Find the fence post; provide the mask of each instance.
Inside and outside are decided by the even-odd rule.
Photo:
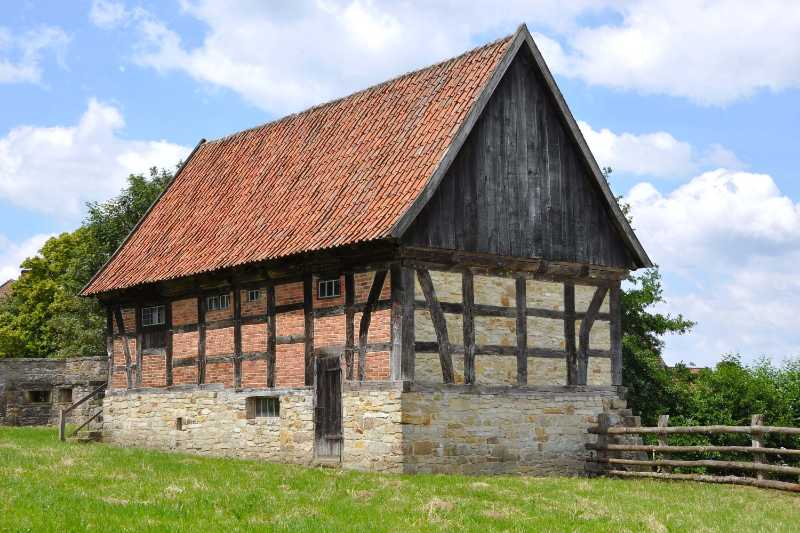
[[[669,419],[670,415],[666,414],[664,415],[660,415],[658,419],[658,427],[667,427],[669,423]],[[658,436],[658,446],[668,446],[668,441],[666,433],[660,433]],[[671,473],[673,468],[665,466],[661,469],[667,473]],[[663,458],[666,454],[662,454]],[[667,459],[670,457],[666,457]]]
[[[60,441],[65,441],[65,419],[64,408],[59,409],[59,437]]]
[[[596,454],[598,459],[597,464],[599,470],[608,470],[612,467],[604,460],[608,459],[609,453],[607,447],[609,443],[608,429],[611,425],[610,415],[607,413],[600,413],[598,416],[598,427],[599,431],[597,439],[597,447]]]
[[[763,433],[759,430],[755,428],[763,425],[763,414],[753,414],[751,417],[751,446],[755,448],[761,448],[763,445]],[[753,455],[753,462],[758,464],[759,463],[765,463],[765,455],[757,453]],[[757,479],[761,480],[764,479],[764,475],[762,471],[757,471]]]

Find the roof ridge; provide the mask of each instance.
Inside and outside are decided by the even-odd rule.
[[[495,46],[502,42],[510,40],[516,36],[516,32],[499,38],[487,43],[468,50],[460,54],[426,66],[410,71],[404,73],[346,95],[339,97],[275,119],[212,140],[208,140],[205,144],[214,144],[229,140],[238,136],[273,125],[292,118],[312,112],[319,109],[330,106],[342,101],[356,96],[382,87],[419,73],[449,64],[471,54],[473,54],[481,50]]]

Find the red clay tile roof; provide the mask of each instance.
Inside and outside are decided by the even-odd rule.
[[[385,238],[421,192],[513,40],[511,36],[439,64],[397,78],[349,96],[282,119],[199,146],[167,190],[104,269],[82,291],[87,295],[316,250]]]

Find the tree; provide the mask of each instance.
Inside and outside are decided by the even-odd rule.
[[[104,352],[104,339],[105,318],[96,299],[78,297],[80,290],[111,256],[172,178],[172,172],[152,168],[149,177],[138,175],[129,176],[127,185],[118,196],[105,202],[88,204],[88,214],[84,222],[77,230],[51,238],[43,246],[36,257],[26,259],[21,265],[25,273],[14,283],[11,293],[0,305],[0,357],[57,357],[95,355]]]
[[[659,414],[676,414],[685,402],[685,392],[672,377],[682,369],[672,372],[666,367],[662,358],[664,343],[663,337],[668,334],[685,334],[695,325],[681,315],[673,316],[651,311],[653,306],[664,301],[660,274],[656,266],[627,279],[629,286],[621,291],[623,342],[623,385],[628,388],[628,403],[643,419],[646,424],[655,423]]]

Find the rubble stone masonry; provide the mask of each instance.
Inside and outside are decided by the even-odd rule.
[[[403,392],[403,384],[390,382],[364,382],[344,385],[342,467],[354,470],[409,473],[426,472],[477,474],[518,473],[575,475],[583,472],[586,442],[593,438],[585,430],[596,423],[598,414],[620,405],[616,390],[607,386],[571,391],[557,387],[550,390],[442,386]],[[237,391],[216,385],[113,391],[106,396],[104,408],[104,440],[117,445],[136,446],[223,456],[254,458],[286,463],[313,464],[313,390],[309,388]],[[280,416],[247,419],[247,399],[256,396],[279,397]]]

